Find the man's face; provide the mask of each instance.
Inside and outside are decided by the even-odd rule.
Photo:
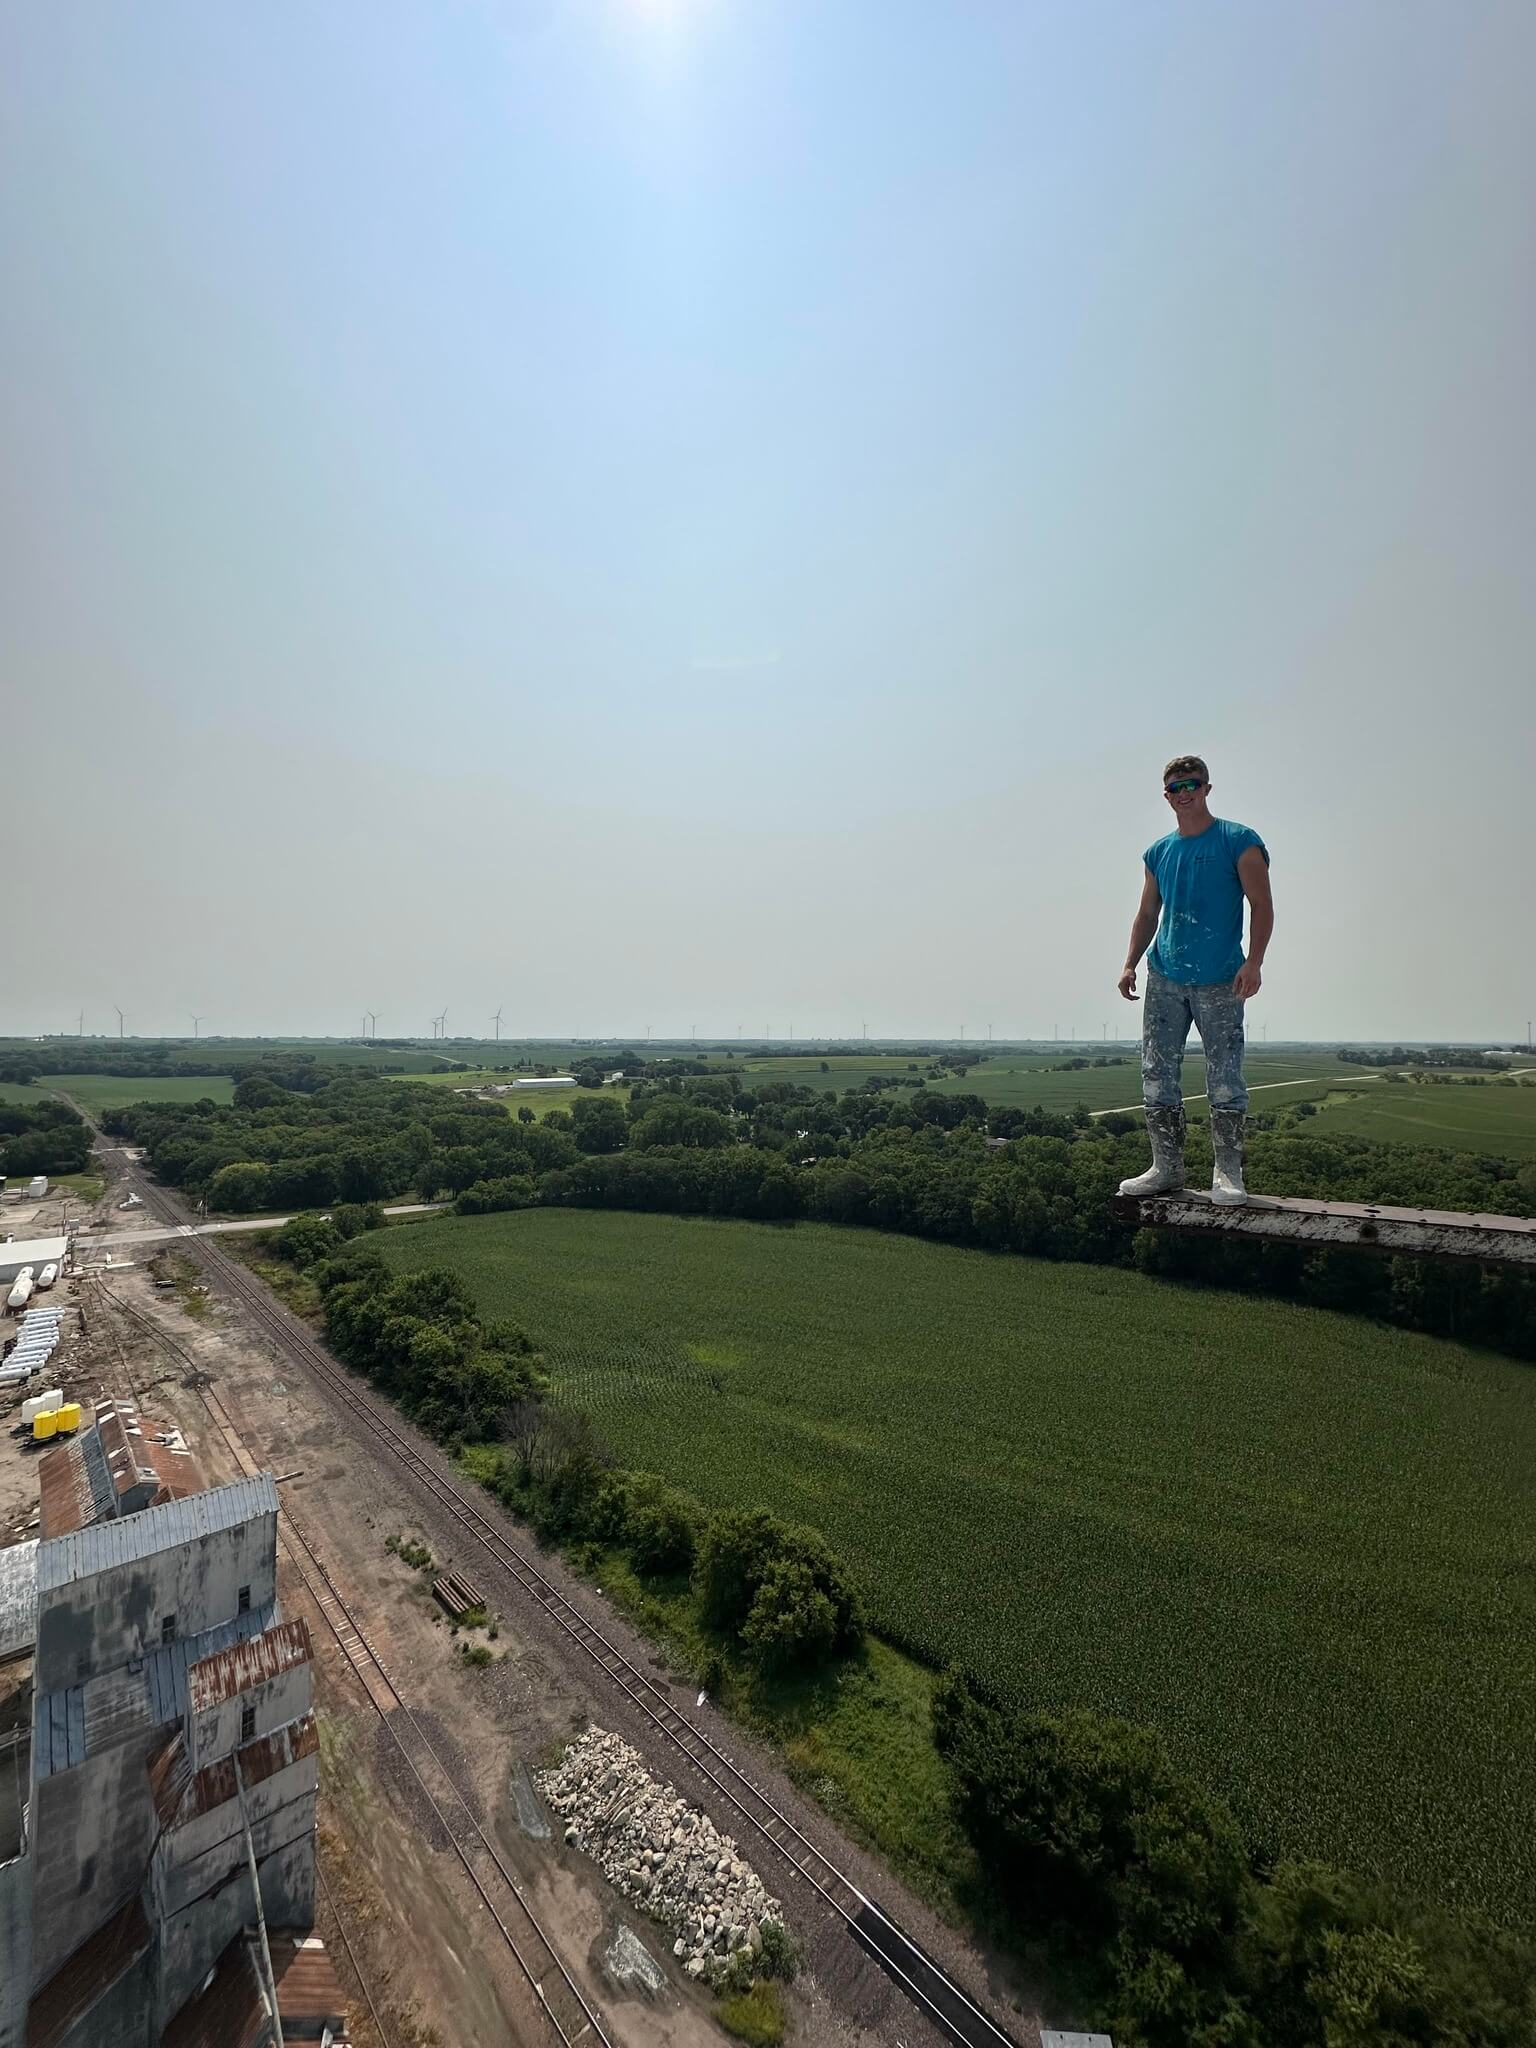
[[[1198,814],[1204,809],[1210,785],[1197,771],[1185,773],[1175,773],[1166,778],[1164,786],[1165,798],[1175,815]]]

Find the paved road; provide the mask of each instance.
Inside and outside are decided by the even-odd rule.
[[[293,1219],[285,1214],[237,1219],[197,1225],[163,1226],[138,1230],[82,1233],[75,1238],[76,1250],[105,1249],[170,1240],[175,1238],[272,1229],[280,1227]],[[440,1212],[448,1205],[438,1203],[400,1204],[386,1208],[383,1213],[389,1217],[413,1216]]]

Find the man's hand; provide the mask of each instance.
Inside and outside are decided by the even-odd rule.
[[[1126,966],[1119,978],[1118,986],[1121,996],[1129,1001],[1135,1001],[1139,999],[1136,993],[1137,970],[1135,966]]]
[[[1233,984],[1234,992],[1239,999],[1245,1000],[1257,994],[1261,986],[1262,980],[1259,964],[1248,960],[1239,970]]]

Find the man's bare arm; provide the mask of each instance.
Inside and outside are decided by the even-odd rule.
[[[1144,868],[1144,883],[1140,903],[1131,928],[1125,965],[1118,983],[1120,993],[1127,1000],[1136,1001],[1136,970],[1156,934],[1162,903],[1159,888],[1150,870]]]
[[[1238,876],[1249,906],[1249,936],[1247,956],[1235,979],[1234,990],[1239,997],[1245,999],[1258,993],[1262,981],[1261,968],[1273,930],[1274,915],[1268,863],[1259,847],[1250,847],[1238,858]]]

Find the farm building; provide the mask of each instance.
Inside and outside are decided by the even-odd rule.
[[[60,1236],[30,1240],[8,1239],[0,1243],[0,1287],[12,1283],[24,1267],[30,1266],[37,1270],[50,1263],[62,1266],[68,1252],[68,1238]]]
[[[542,1077],[525,1077],[516,1079],[512,1085],[515,1090],[530,1090],[564,1088],[577,1086],[574,1076],[565,1075]]]
[[[193,1477],[189,1461],[166,1480],[128,1424],[133,1412],[109,1404],[92,1429],[102,1471],[87,1468],[79,1441],[45,1459],[43,1534],[34,1551],[36,1619],[30,1739],[22,1759],[26,1803],[0,1812],[0,2048],[120,2048],[170,2042],[190,2048],[265,2036],[246,2027],[274,1991],[285,2039],[344,2039],[345,2018],[328,1956],[312,1935],[318,1742],[312,1706],[311,1644],[304,1622],[283,1620],[276,1591],[276,1488],[267,1474],[173,1497]],[[135,1508],[154,1481],[152,1504]]]

